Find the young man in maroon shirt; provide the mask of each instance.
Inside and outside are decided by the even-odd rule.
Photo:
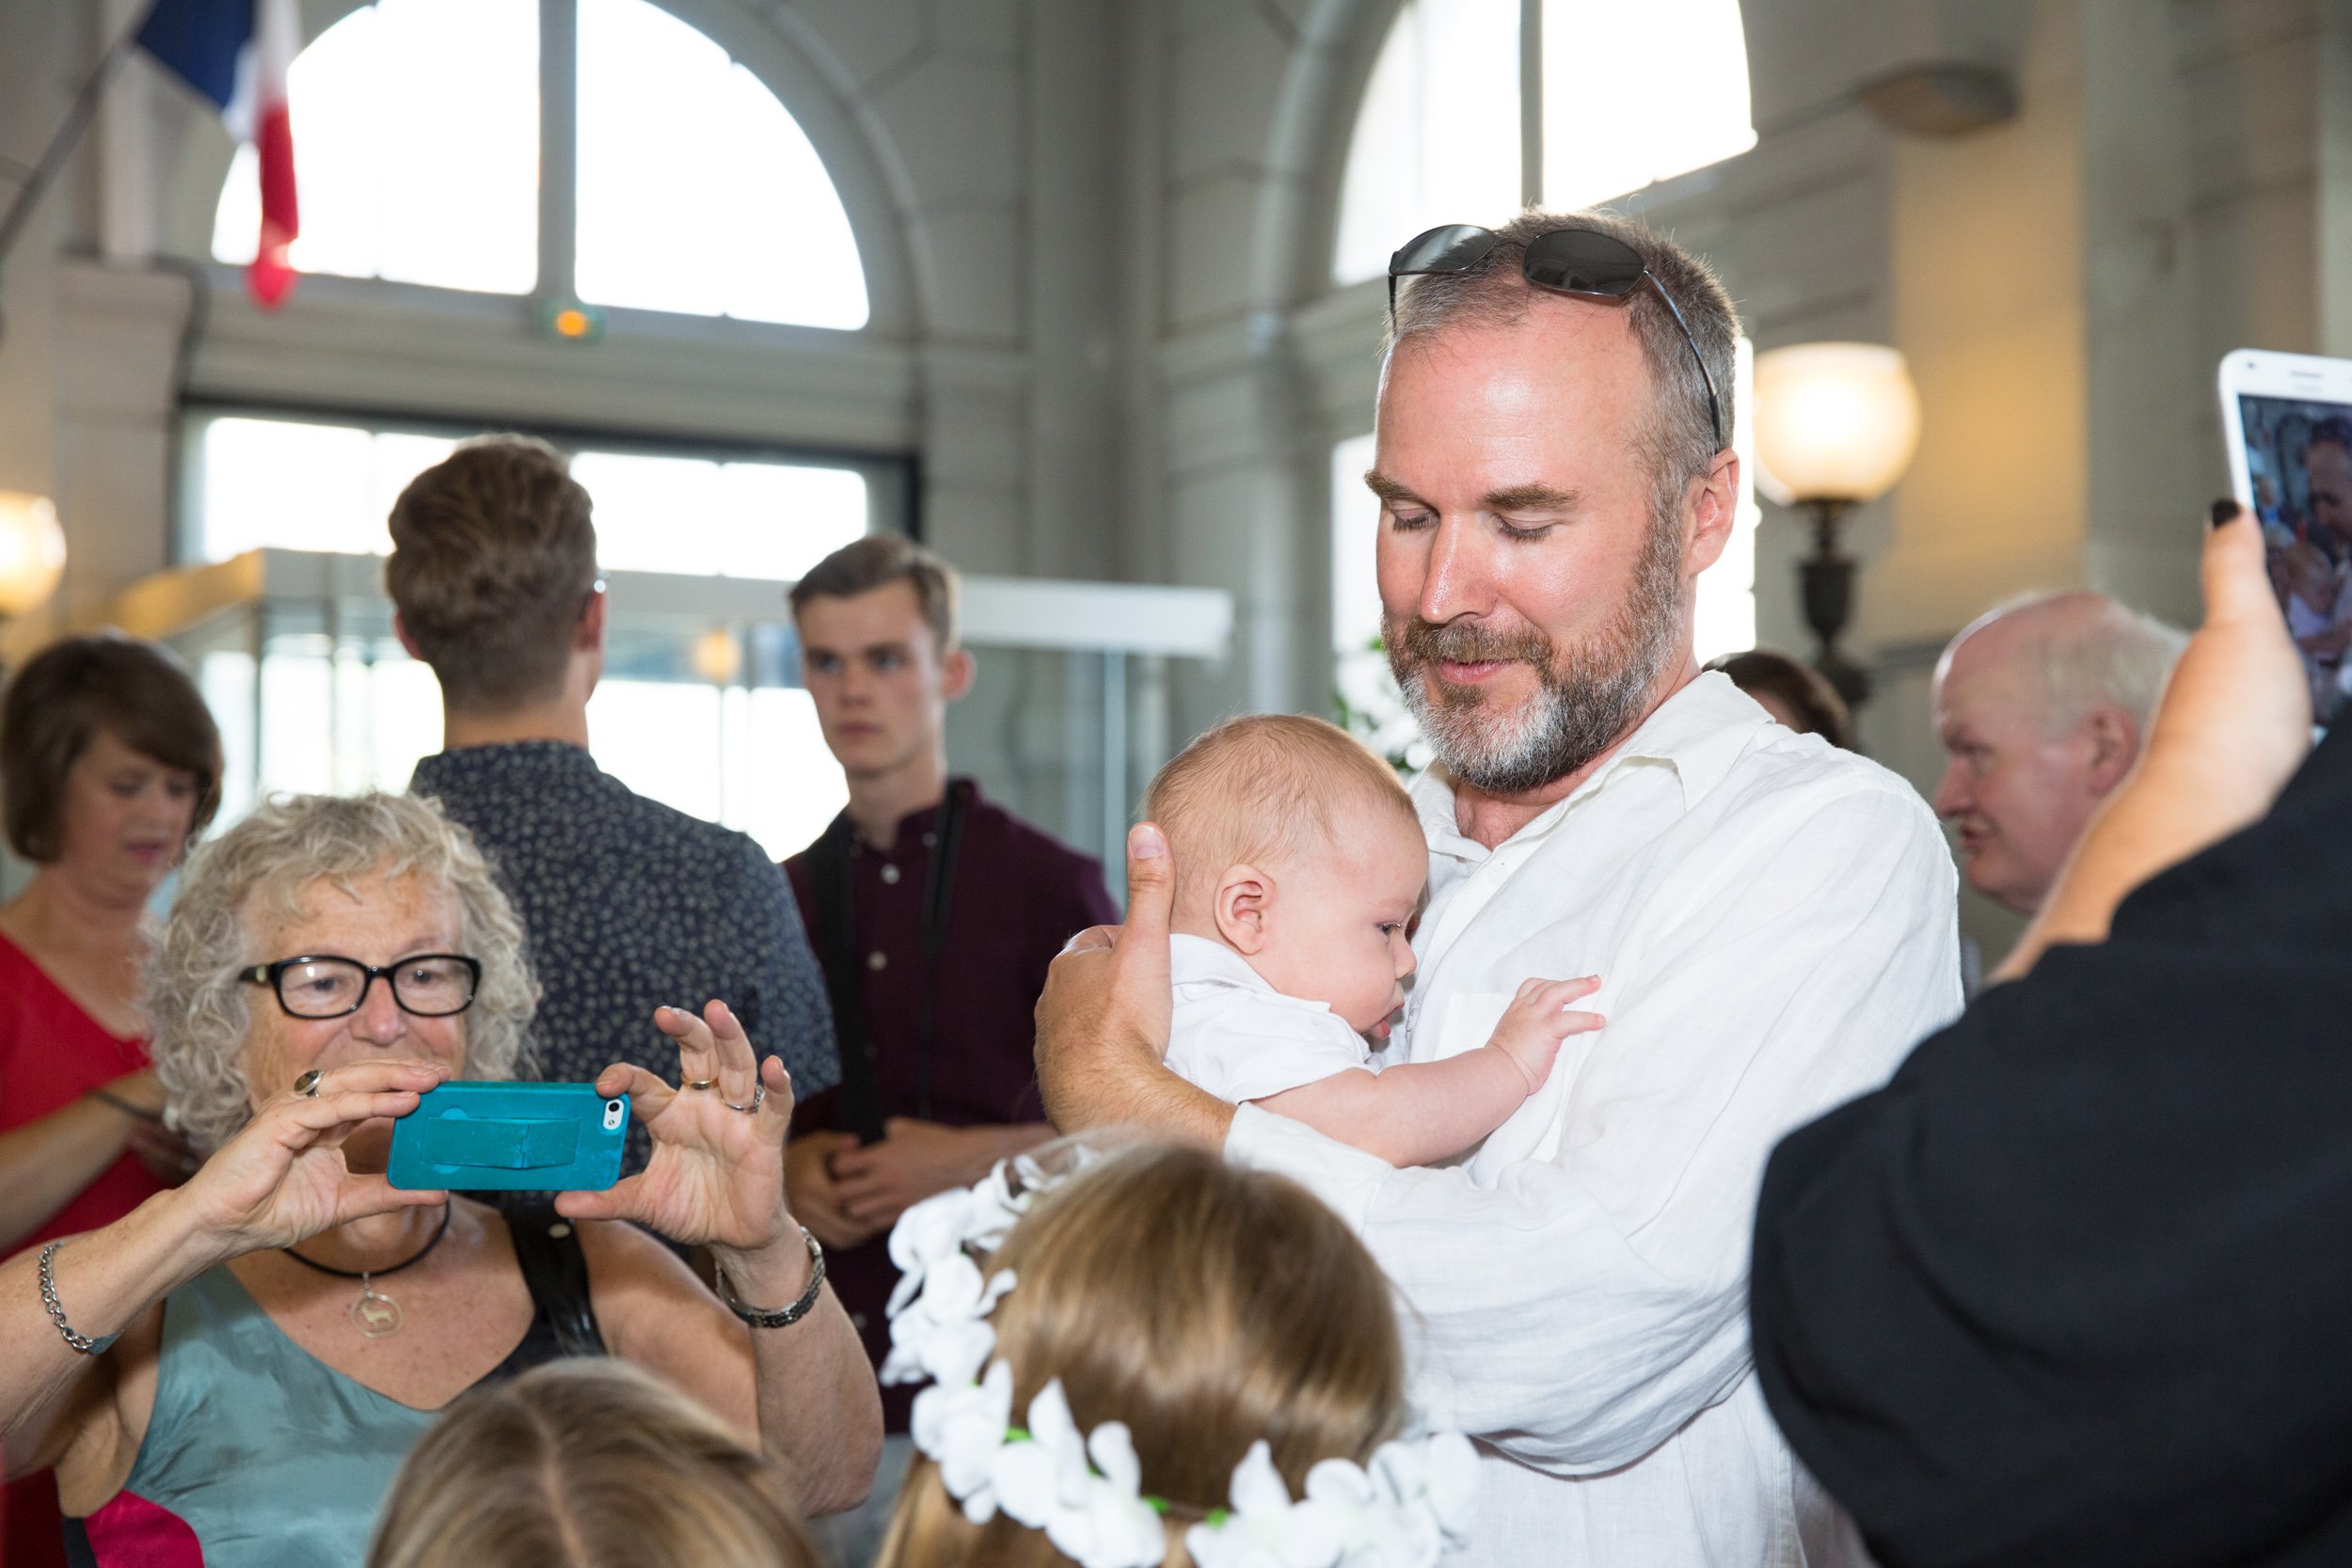
[[[970,689],[975,661],[956,641],[954,572],[935,556],[899,536],[872,535],[834,553],[804,576],[790,593],[803,671],[827,744],[847,773],[850,804],[816,845],[784,863],[826,974],[845,1066],[842,1086],[810,1098],[797,1109],[786,1176],[794,1211],[829,1249],[831,1276],[878,1364],[888,1344],[884,1306],[897,1276],[886,1251],[887,1230],[908,1205],[979,1178],[997,1161],[1051,1137],[1034,1083],[1032,1010],[1050,962],[1075,931],[1116,919],[1099,864],[981,798],[971,783],[946,774],[946,707]],[[870,1503],[821,1525],[841,1562],[856,1568],[870,1560],[907,1465],[909,1389],[884,1389],[889,1442]]]

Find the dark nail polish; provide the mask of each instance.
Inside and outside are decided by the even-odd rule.
[[[2213,501],[2210,511],[2211,527],[2218,529],[2240,515],[2241,507],[2233,499],[2225,498]]]

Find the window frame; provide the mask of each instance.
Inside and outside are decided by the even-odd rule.
[[[678,437],[639,429],[524,420],[489,421],[296,401],[185,396],[173,411],[168,555],[172,566],[209,564],[201,541],[204,478],[203,430],[215,419],[236,418],[350,426],[374,434],[400,434],[465,439],[491,432],[525,435],[547,441],[568,459],[583,451],[723,462],[751,462],[854,469],[866,479],[867,531],[898,533],[922,542],[922,466],[918,456],[786,441],[760,441],[711,436]]]

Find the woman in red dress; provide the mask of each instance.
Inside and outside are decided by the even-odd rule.
[[[217,806],[222,758],[218,734],[193,682],[158,647],[116,636],[91,636],[54,643],[21,670],[0,705],[0,811],[10,847],[37,867],[26,888],[0,908],[0,1256],[112,1222],[195,1167],[186,1146],[159,1120],[164,1097],[149,1067],[142,1034],[139,970],[147,952],[147,905]],[[9,1568],[61,1568],[66,1561],[53,1481],[47,1472],[10,1481],[0,1507],[0,1563]]]

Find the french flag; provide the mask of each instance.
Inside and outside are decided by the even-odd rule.
[[[138,34],[138,45],[219,108],[231,136],[257,147],[262,199],[262,223],[256,257],[247,273],[248,290],[263,308],[275,309],[287,298],[298,277],[287,252],[299,229],[288,93],[288,72],[301,43],[295,0],[158,0]]]

